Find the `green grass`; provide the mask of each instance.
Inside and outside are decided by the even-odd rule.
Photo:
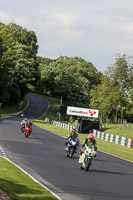
[[[123,126],[121,130],[121,126],[117,124],[115,127],[115,124],[110,124],[108,125],[106,130],[104,130],[104,132],[112,134],[114,134],[130,138],[133,138],[133,124],[128,124],[127,128],[125,129],[123,129]]]
[[[20,112],[21,111],[27,106],[28,102],[28,98],[26,97],[25,96],[22,106],[21,104],[21,108],[18,104],[14,104],[9,106],[1,106],[0,110],[1,116],[1,117],[5,117],[9,116],[14,113]]]
[[[56,200],[57,198],[52,195],[48,190],[46,190],[40,185],[34,181],[27,175],[24,173],[18,168],[7,160],[1,157],[0,158],[0,188],[7,193],[10,198],[14,200],[45,200],[43,199],[50,200]]]

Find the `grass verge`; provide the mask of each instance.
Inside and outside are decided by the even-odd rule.
[[[17,113],[21,111],[25,108],[26,108],[26,107],[28,104],[28,99],[29,98],[25,97],[23,102],[21,106],[20,107],[17,103],[17,105],[15,104],[8,106],[2,106],[0,109],[1,117],[6,117],[12,115],[13,113]]]
[[[18,168],[7,160],[1,157],[0,158],[0,188],[8,194],[11,199],[16,200],[41,200],[45,199],[52,200],[57,200],[57,198],[52,195],[48,190],[46,190],[40,185],[31,179],[29,176],[24,173]]]
[[[132,138],[133,140],[133,124],[128,124],[126,128],[124,129],[123,130],[123,126],[121,130],[121,126],[117,124],[115,127],[115,124],[110,124],[106,127],[108,128],[102,132],[104,132],[112,134],[114,134],[129,138]]]

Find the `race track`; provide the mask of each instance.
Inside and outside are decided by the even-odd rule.
[[[72,159],[67,157],[66,156],[64,148],[65,138],[59,136],[46,130],[40,128],[33,124],[33,131],[29,138],[25,138],[20,129],[20,124],[21,120],[20,115],[8,118],[0,119],[0,145],[4,151],[7,158],[8,158],[19,166],[31,175],[57,195],[63,200],[129,200],[133,200],[133,163],[99,152],[97,158],[93,162],[88,172],[81,170],[78,161],[78,151]],[[38,118],[47,110],[48,106],[48,102],[43,99],[43,98],[32,95],[28,95],[30,102],[29,106],[25,112],[24,110],[25,117],[32,119]]]

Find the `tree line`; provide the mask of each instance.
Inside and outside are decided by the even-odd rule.
[[[114,118],[116,114],[120,115],[123,108],[126,108],[124,113],[133,114],[133,67],[132,58],[127,55],[117,55],[115,62],[112,66],[108,67],[105,74],[99,72],[93,64],[93,63],[85,61],[84,59],[77,57],[73,57],[61,56],[57,59],[53,59],[37,56],[38,47],[36,34],[35,33],[15,24],[11,23],[7,25],[0,23],[0,102],[4,104],[19,103],[23,99],[26,92],[30,88],[63,99],[63,105],[97,109],[99,110],[100,117],[105,121],[109,118]]]

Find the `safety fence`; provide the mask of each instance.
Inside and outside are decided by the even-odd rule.
[[[117,135],[107,133],[98,131],[93,129],[93,132],[94,136],[98,138],[109,142],[113,142],[117,144],[119,144],[128,148],[132,148],[132,139]]]
[[[57,121],[53,121],[53,125],[55,125],[59,127],[61,127],[68,130],[72,131],[73,128],[77,128],[75,126],[69,125],[65,123]]]
[[[133,148],[133,141],[132,139],[117,135],[107,133],[98,131],[98,130],[93,129],[93,132],[94,136],[102,140],[108,141],[109,142],[113,142],[117,144],[119,144],[128,148]],[[51,123],[56,126],[66,129],[71,131],[73,128],[77,128],[75,126],[67,125],[69,124],[58,121],[53,120],[51,121],[47,118],[46,117],[45,122],[50,123]]]

